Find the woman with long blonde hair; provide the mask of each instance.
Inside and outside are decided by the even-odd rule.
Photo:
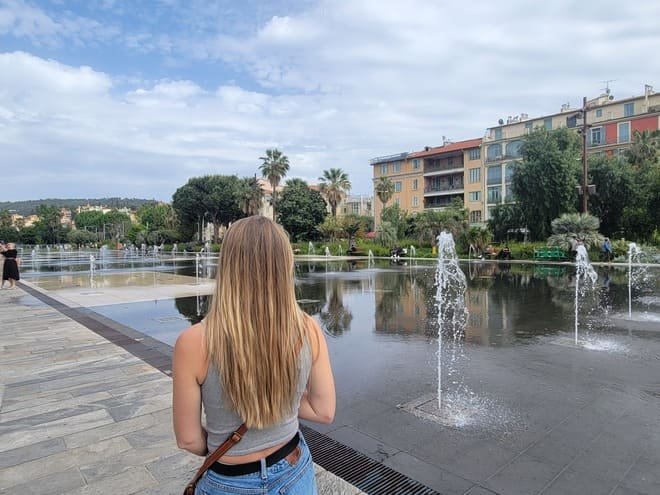
[[[307,495],[316,493],[313,465],[308,447],[298,429],[298,418],[324,423],[332,422],[335,411],[335,389],[326,341],[318,324],[298,307],[295,293],[293,253],[287,235],[281,227],[266,217],[254,216],[235,222],[225,234],[219,259],[216,286],[209,312],[204,320],[182,332],[175,344],[173,366],[173,414],[175,435],[179,447],[201,456],[213,453],[243,422],[248,429],[241,440],[207,470],[197,486],[196,494],[212,495],[245,493]],[[202,423],[202,406],[206,421]]]

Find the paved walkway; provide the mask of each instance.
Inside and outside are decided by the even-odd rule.
[[[0,290],[0,493],[61,494],[178,494],[200,463],[200,458],[176,449],[171,424],[171,379],[160,371],[21,290]],[[321,494],[360,494],[359,490],[332,474],[317,467],[317,480]]]

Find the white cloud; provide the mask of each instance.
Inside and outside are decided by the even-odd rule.
[[[66,20],[74,19],[79,39],[93,42],[94,30],[108,30],[97,38],[130,47],[135,52],[159,54],[174,64],[198,65],[203,68],[224,62],[245,78],[211,85],[195,78],[144,81],[148,74],[104,74],[91,68],[74,67],[20,52],[0,55],[0,140],[8,161],[36,174],[46,165],[57,171],[48,181],[81,192],[106,171],[113,176],[97,187],[116,188],[106,194],[152,195],[166,200],[189,176],[210,173],[255,174],[265,147],[279,146],[291,157],[291,175],[315,181],[325,167],[341,167],[349,172],[356,192],[369,192],[371,173],[369,158],[439,144],[443,135],[456,140],[481,136],[499,118],[524,112],[535,115],[556,111],[566,100],[577,106],[583,95],[594,96],[606,79],[617,79],[612,86],[618,98],[642,93],[644,82],[659,85],[660,59],[654,55],[660,49],[660,3],[650,0],[625,3],[602,0],[597,10],[588,4],[567,0],[542,3],[520,0],[496,3],[480,0],[467,3],[381,0],[322,0],[305,10],[272,16],[238,37],[221,28],[211,29],[226,12],[215,8],[197,12],[187,9],[189,32],[167,33],[146,30],[143,26],[117,40],[103,24],[63,14],[55,19],[23,8],[24,2],[11,2],[17,9],[0,8],[0,31],[43,41],[69,39],[62,30]],[[34,188],[20,191],[21,196],[37,194]]]

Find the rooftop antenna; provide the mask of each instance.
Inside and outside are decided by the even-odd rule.
[[[605,84],[606,86],[607,87],[601,89],[606,93],[604,94],[610,95],[611,91],[609,84],[612,82],[618,81],[616,80],[604,80],[602,81],[598,81]]]

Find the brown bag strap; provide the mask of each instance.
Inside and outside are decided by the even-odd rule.
[[[209,468],[223,456],[229,449],[240,441],[248,429],[245,423],[244,423],[235,431],[210,455],[206,458],[204,462],[188,485],[185,493],[194,493],[194,488],[199,480]],[[192,487],[192,492],[187,491]]]

